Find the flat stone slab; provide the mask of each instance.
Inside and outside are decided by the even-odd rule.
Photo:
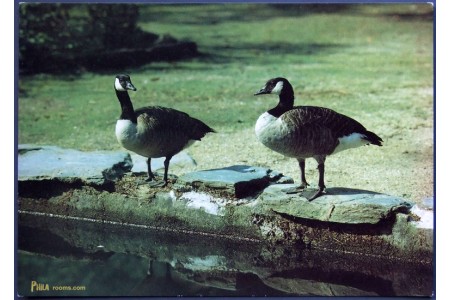
[[[169,172],[170,170],[170,166],[177,165],[179,166],[194,167],[197,165],[194,159],[190,155],[183,151],[175,155],[174,155],[170,161]],[[137,174],[143,173],[147,174],[147,158],[133,153],[130,153],[133,165],[131,172]],[[152,171],[156,171],[156,170],[164,168],[164,162],[165,158],[164,157],[160,158],[153,158],[151,161],[151,165]]]
[[[243,198],[254,194],[261,191],[271,183],[280,181],[287,182],[294,182],[289,178],[284,176],[280,173],[265,168],[242,165],[236,165],[224,168],[193,172],[180,176],[177,180],[177,187],[183,186],[192,187],[201,190],[213,190],[223,192],[227,196],[238,198]]]
[[[78,180],[90,185],[102,185],[107,182],[121,177],[125,172],[129,172],[132,166],[132,162],[129,154],[125,152],[109,151],[101,151],[85,152],[53,146],[18,145],[18,177],[19,181],[42,180],[57,180],[69,183]]]
[[[267,187],[257,200],[258,204],[275,212],[284,214],[295,217],[320,221],[332,222],[344,224],[376,224],[391,217],[397,212],[406,213],[412,208],[413,204],[401,198],[391,196],[368,191],[343,188],[328,188],[326,194],[312,201],[309,201],[299,193],[291,194],[289,190],[297,186],[293,184],[278,184]]]

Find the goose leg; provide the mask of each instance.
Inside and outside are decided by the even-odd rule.
[[[166,186],[167,182],[166,181],[162,182],[160,181],[156,181],[156,178],[151,169],[151,159],[150,156],[147,160],[148,177],[145,181],[149,182],[150,187],[162,187]]]
[[[304,189],[309,185],[306,180],[305,173],[305,159],[298,159],[301,175],[301,186],[300,184],[299,189]]]
[[[318,185],[319,189],[309,198],[308,197],[308,201],[311,201],[317,198],[322,195],[325,189],[324,180],[324,163],[320,163],[318,166],[319,174],[319,181]]]
[[[151,158],[149,157],[148,156],[147,163],[148,177],[146,181],[151,181],[155,179],[155,177],[151,170]]]
[[[308,197],[308,201],[311,201],[317,198],[322,195],[323,195],[325,188],[324,180],[325,166],[325,158],[324,156],[320,156],[318,157],[314,157],[318,163],[319,176],[318,189],[309,199]]]
[[[168,182],[168,172],[170,161],[172,157],[171,155],[169,156],[167,156],[164,162],[164,168],[165,166],[164,175],[164,184],[165,182],[164,186],[166,186]]]
[[[301,185],[299,186],[290,188],[282,189],[282,191],[288,194],[295,194],[299,193],[303,194],[303,192],[307,187],[309,185],[306,180],[305,173],[305,159],[301,158],[296,159],[298,160],[300,171],[301,181]]]

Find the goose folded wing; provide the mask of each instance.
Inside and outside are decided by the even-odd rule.
[[[206,133],[215,131],[200,120],[191,117],[186,113],[174,109],[157,106],[153,106],[151,107],[144,107],[136,110],[136,114],[146,128],[151,128],[152,131],[163,132],[178,132],[179,134],[186,135],[187,138],[195,140],[199,140],[204,137]]]

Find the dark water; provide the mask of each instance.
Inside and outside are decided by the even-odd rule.
[[[40,216],[21,215],[19,219],[18,292],[24,296],[233,296],[429,296],[433,294],[433,272],[431,266],[350,255],[291,247],[271,246],[261,243],[236,241],[193,235],[183,235],[146,229],[126,228],[122,226],[65,220]]]

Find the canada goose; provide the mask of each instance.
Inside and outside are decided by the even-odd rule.
[[[128,94],[128,90],[137,91],[131,81],[130,76],[126,75],[117,75],[115,78],[114,88],[122,110],[120,117],[116,124],[115,133],[118,141],[124,148],[147,158],[148,177],[147,181],[153,181],[155,177],[151,170],[151,158],[165,157],[164,166],[164,182],[160,183],[156,182],[152,183],[153,186],[166,186],[168,181],[168,169],[171,158],[182,150],[188,147],[197,140],[201,140],[208,132],[216,132],[200,120],[191,117],[187,114],[174,109],[157,106],[145,107],[134,110],[132,103]]]
[[[292,86],[287,79],[279,77],[268,80],[262,89],[253,95],[272,94],[280,95],[278,105],[264,113],[257,120],[255,130],[258,140],[267,147],[288,157],[297,158],[301,174],[301,184],[298,188],[303,191],[308,185],[305,176],[305,159],[312,157],[318,162],[319,175],[318,190],[308,200],[310,201],[322,195],[325,189],[324,178],[326,156],[348,149],[370,144],[381,146],[383,141],[378,135],[369,131],[356,120],[327,108],[310,106],[294,106],[294,92]]]

